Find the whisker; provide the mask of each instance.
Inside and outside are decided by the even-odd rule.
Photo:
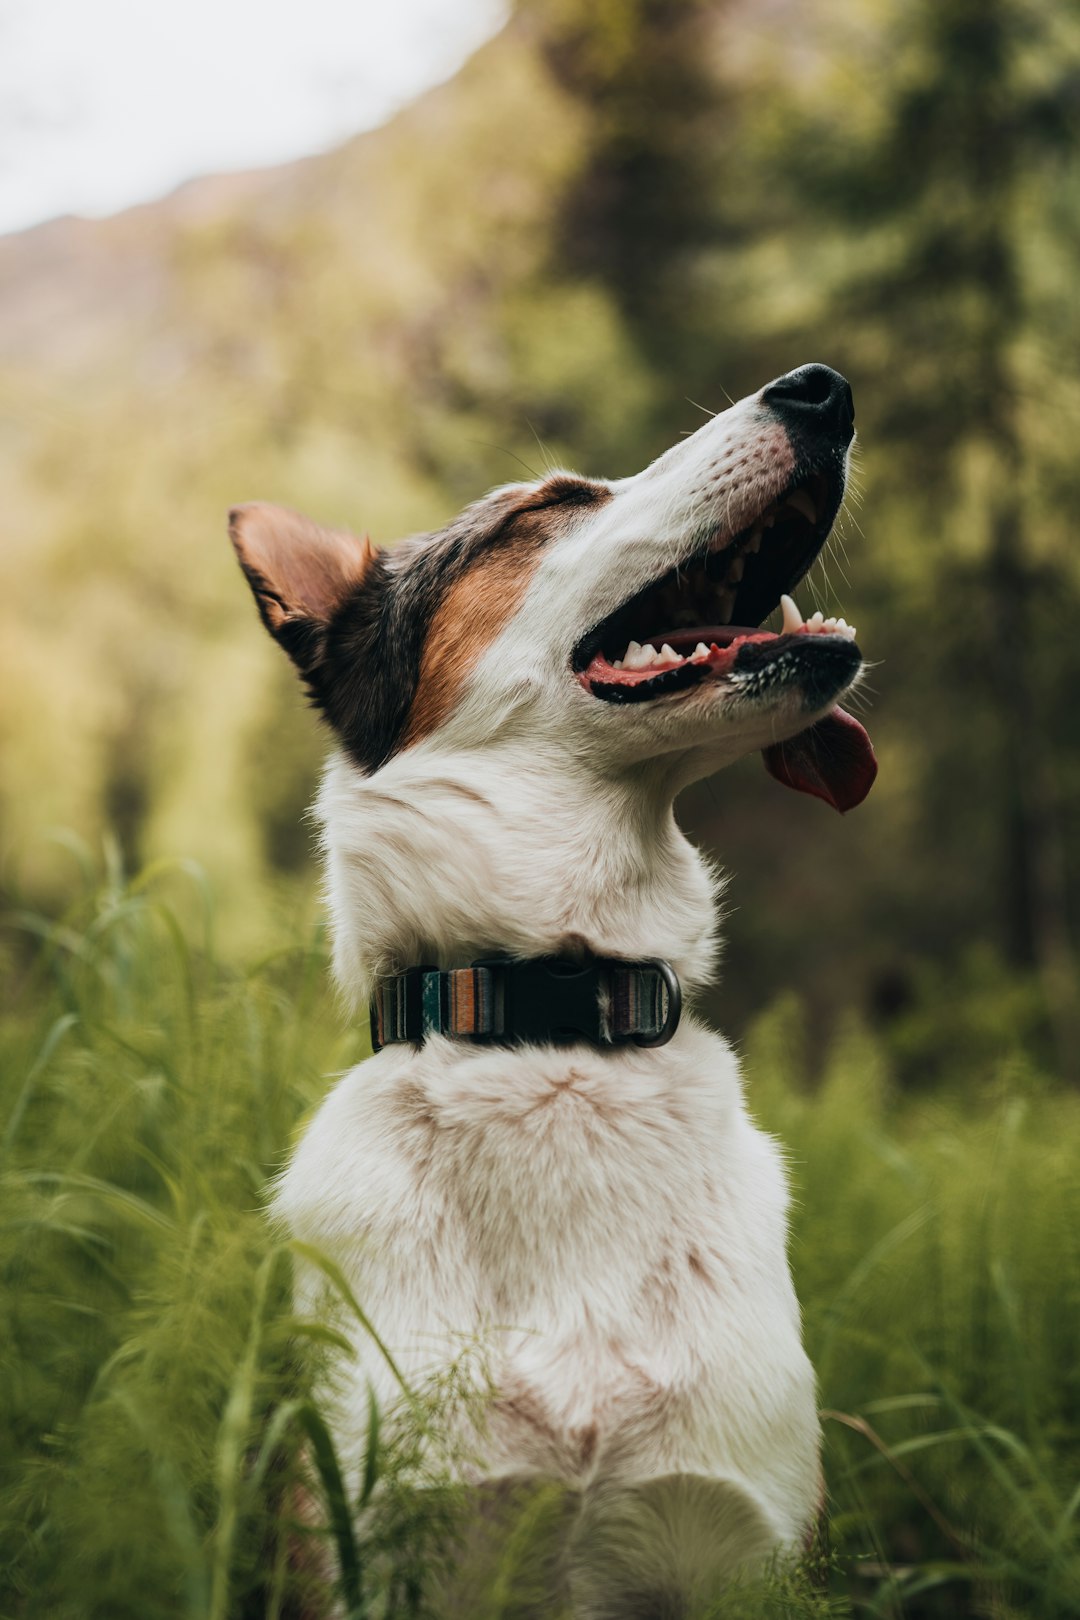
[[[526,422],[537,444],[543,462],[548,472],[555,470],[556,464],[544,445],[531,419],[525,417]]]
[[[467,441],[478,446],[494,450],[510,457],[526,469],[534,479],[540,480],[542,475],[519,455],[505,446],[493,442],[476,439],[471,439]]]

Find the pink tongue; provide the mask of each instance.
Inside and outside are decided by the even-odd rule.
[[[789,787],[819,797],[841,813],[852,809],[865,799],[876,777],[878,766],[869,736],[861,724],[838,706],[827,716],[797,736],[783,743],[774,744],[762,751],[764,763],[770,774]]]

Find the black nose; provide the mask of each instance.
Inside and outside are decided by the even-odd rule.
[[[843,435],[845,444],[849,442],[854,432],[854,409],[850,385],[841,374],[824,364],[811,363],[783,375],[765,387],[762,392],[762,400],[778,412],[789,426]]]

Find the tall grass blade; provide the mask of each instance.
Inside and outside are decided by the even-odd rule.
[[[0,1143],[0,1156],[6,1157],[10,1151],[39,1078],[47,1068],[65,1035],[80,1022],[77,1014],[70,1012],[62,1015],[53,1022],[31,1067],[11,1109]]]
[[[406,1397],[411,1403],[415,1401],[415,1395],[406,1381],[391,1352],[382,1339],[359,1303],[339,1266],[315,1247],[299,1240],[292,1240],[288,1247],[324,1274],[376,1346]]]

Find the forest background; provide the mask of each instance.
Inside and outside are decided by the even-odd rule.
[[[1072,966],[1080,821],[1076,624],[1080,304],[1074,295],[1078,254],[1077,8],[1023,0],[896,6],[852,0],[820,5],[535,0],[460,74],[374,134],[287,168],[197,182],[165,201],[101,222],[64,220],[0,242],[0,480],[4,491],[0,564],[0,819],[5,887],[52,904],[68,875],[42,829],[116,834],[129,864],[184,853],[211,875],[223,934],[238,950],[263,945],[312,902],[312,833],[303,818],[327,742],[255,621],[223,534],[223,511],[240,498],[276,499],[386,541],[440,524],[483,489],[554,462],[608,477],[633,472],[713,411],[804,360],[825,359],[853,381],[859,430],[856,488],[836,542],[803,596],[854,621],[874,670],[870,724],[883,767],[870,802],[845,821],[776,789],[750,761],[686,797],[686,823],[733,870],[722,1017],[736,1031],[783,987],[801,986],[826,1024],[841,1003],[902,1027],[913,1080],[932,1081],[1004,1038],[1078,1078]],[[918,1033],[935,1008],[949,1010],[942,1029]]]
[[[868,802],[846,818],[780,789],[750,760],[686,794],[679,811],[690,833],[731,869],[724,972],[710,1011],[812,1115],[835,1053],[857,1051],[875,1092],[855,1104],[901,1133],[998,1119],[1001,1108],[1024,1108],[1036,1141],[1076,1148],[1080,1046],[1074,955],[1080,896],[1080,557],[1071,532],[1080,503],[1080,6],[1030,0],[519,0],[507,27],[457,75],[378,130],[323,156],[267,171],[195,181],[167,199],[101,222],[61,220],[0,241],[0,896],[18,924],[4,935],[6,1029],[38,1086],[55,1052],[43,1035],[62,1002],[40,1001],[36,945],[73,906],[74,850],[115,899],[129,876],[167,857],[196,863],[213,898],[215,958],[226,972],[309,940],[319,913],[311,831],[305,817],[327,741],[256,617],[225,537],[224,512],[239,499],[274,499],[384,541],[437,526],[487,487],[560,464],[605,477],[632,473],[714,411],[799,363],[822,359],[852,380],[859,437],[855,485],[834,545],[800,593],[801,606],[845,614],[874,665],[868,721],[882,769]],[[350,1035],[327,1003],[328,1029],[295,1058],[311,1069],[256,1156],[263,1177],[279,1162],[292,1121]],[[1056,1302],[1055,1366],[1075,1365],[1080,1288],[1074,1246],[1059,1251],[1038,1308]],[[1056,1390],[1045,1438],[1058,1486],[1076,1475],[1076,1378]],[[198,927],[198,906],[177,892],[178,928]],[[1075,1227],[1071,1204],[1054,1208],[1055,1243]],[[18,1087],[8,1133],[34,1114]],[[931,1553],[908,1537],[909,1566]],[[964,1154],[941,1185],[965,1180]]]

